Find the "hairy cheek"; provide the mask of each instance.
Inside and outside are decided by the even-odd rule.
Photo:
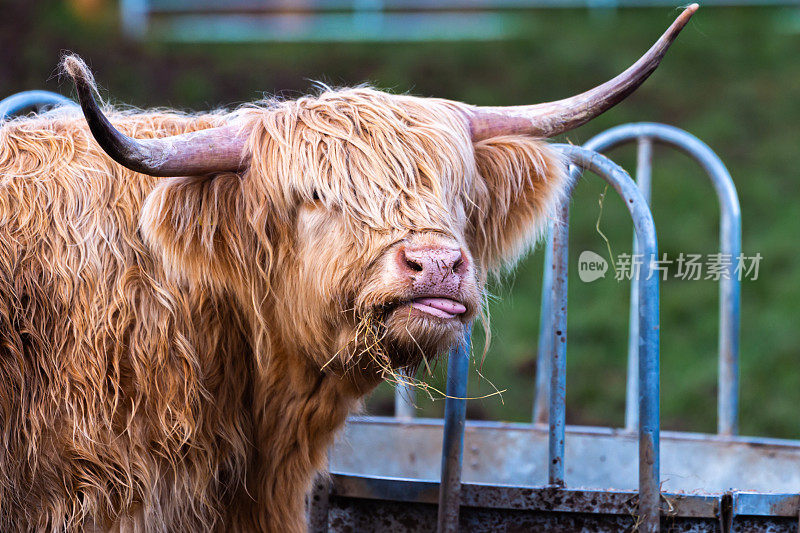
[[[315,209],[301,215],[298,225],[297,238],[298,261],[300,262],[300,273],[301,283],[321,301],[332,301],[341,295],[342,285],[349,267],[347,250],[352,248],[342,226],[332,214],[327,213],[320,209]]]
[[[346,251],[350,247],[342,229],[332,216],[319,209],[310,208],[301,211],[298,220],[295,246],[294,265],[288,268],[287,274],[294,278],[287,286],[284,297],[287,302],[287,308],[291,308],[293,317],[289,326],[310,352],[331,350],[337,342],[338,331],[345,321],[342,305],[346,292],[346,277],[348,269]]]
[[[398,270],[397,262],[393,260],[391,251],[383,254],[374,260],[368,262],[373,266],[364,272],[363,280],[358,287],[355,303],[356,308],[363,312],[373,307],[379,306],[391,301],[408,290],[409,283],[407,276]]]

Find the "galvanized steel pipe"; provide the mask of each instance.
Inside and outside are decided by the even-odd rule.
[[[465,335],[462,341],[450,351],[448,363],[444,421],[438,513],[438,523],[437,532],[442,533],[454,533],[458,531],[464,434],[466,414],[467,383],[469,363],[471,335],[471,326],[465,329]]]
[[[590,139],[583,147],[602,152],[635,140],[640,141],[637,165],[637,176],[643,193],[649,198],[650,184],[641,182],[644,175],[649,180],[651,169],[648,159],[652,157],[651,147],[644,148],[641,143],[643,139],[675,147],[688,155],[701,165],[715,188],[721,211],[720,234],[720,252],[733,260],[720,282],[720,323],[718,340],[719,352],[718,401],[718,435],[736,435],[738,430],[740,301],[740,283],[733,263],[741,253],[741,212],[735,186],[727,169],[718,156],[704,143],[692,135],[676,127],[654,123],[631,123],[612,128]],[[632,308],[629,330],[628,376],[626,398],[625,428],[631,431],[635,430],[638,417],[638,383],[636,378],[638,362],[636,314]],[[539,346],[537,372],[543,369],[549,356],[542,338],[549,329],[552,317],[548,309],[552,279],[549,274],[552,261],[546,255],[543,280]],[[534,423],[546,423],[546,412],[541,409],[541,398],[548,399],[549,392],[540,388],[549,386],[549,380],[541,381],[537,378],[536,401],[534,407]],[[636,285],[631,285],[631,306],[636,300]]]
[[[6,98],[0,101],[0,120],[4,120],[12,117],[24,111],[31,109],[39,110],[45,107],[55,107],[64,105],[77,106],[75,102],[61,95],[49,91],[37,90],[30,90],[17,93]]]
[[[659,337],[659,277],[652,275],[657,259],[657,241],[654,223],[646,201],[636,185],[623,169],[602,155],[584,148],[568,145],[555,145],[574,165],[597,174],[612,186],[622,198],[632,217],[639,248],[643,257],[642,266],[637,282],[639,286],[639,457],[639,529],[647,532],[660,531],[659,431]],[[554,270],[552,294],[553,324],[551,333],[553,337],[550,423],[551,437],[549,463],[552,481],[554,463],[558,466],[563,481],[563,454],[564,398],[555,386],[565,382],[567,284],[568,216],[568,200],[562,207],[562,217],[553,233],[553,250]],[[579,171],[571,170],[571,177],[577,178]],[[554,420],[556,413],[560,420]],[[578,179],[573,179],[573,187]]]

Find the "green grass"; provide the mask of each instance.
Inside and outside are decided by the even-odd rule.
[[[567,96],[618,73],[647,48],[678,13],[669,9],[621,10],[600,15],[582,10],[544,10],[519,15],[530,30],[526,38],[507,42],[476,43],[175,46],[121,41],[112,8],[90,21],[81,21],[61,3],[15,1],[1,38],[0,95],[34,87],[70,92],[66,82],[54,75],[61,49],[83,53],[114,100],[144,107],[155,105],[199,109],[252,100],[265,93],[292,96],[309,90],[313,79],[340,86],[368,81],[382,88],[487,104],[532,103]],[[743,213],[744,252],[763,254],[760,279],[742,284],[741,433],[800,438],[800,327],[800,256],[796,242],[800,226],[800,176],[797,147],[800,140],[800,10],[787,8],[702,8],[688,26],[653,77],[624,104],[567,136],[576,145],[614,124],[645,120],[669,123],[688,130],[707,142],[727,164],[738,187]],[[568,423],[623,424],[629,287],[610,278],[585,285],[573,276],[569,288]],[[664,428],[714,432],[716,404],[717,287],[714,283],[670,280],[662,285],[661,325],[662,341],[662,415]],[[469,416],[514,421],[530,420],[536,352],[542,254],[540,250],[521,263],[514,276],[491,289],[498,298],[490,305],[493,339],[482,373],[504,392],[504,404],[496,397],[470,402]],[[660,249],[673,257],[682,252],[712,253],[717,248],[718,210],[713,190],[699,170],[683,156],[659,148],[656,158],[653,199]],[[589,175],[578,188],[572,206],[571,267],[574,272],[579,252],[588,248],[606,256],[605,243],[595,229],[602,182]],[[600,223],[615,253],[630,251],[631,225],[622,203],[610,193]],[[387,412],[392,391],[382,386],[368,403],[369,412]],[[440,415],[444,403],[420,400],[420,415]],[[625,168],[633,168],[633,150],[627,147],[612,154]],[[489,393],[490,386],[473,372],[470,394]],[[443,361],[432,379],[442,386]]]

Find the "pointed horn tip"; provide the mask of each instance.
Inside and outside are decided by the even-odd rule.
[[[75,81],[88,81],[92,80],[92,76],[85,62],[77,55],[71,54],[65,56],[61,62],[63,70]]]
[[[682,13],[677,17],[676,21],[681,27],[687,23],[689,19],[693,16],[700,7],[698,3],[693,3],[686,7]]]
[[[61,64],[62,70],[71,77],[77,89],[79,99],[83,105],[83,96],[86,92],[91,99],[91,93],[96,91],[96,86],[94,76],[82,58],[75,54],[70,54],[63,57]]]

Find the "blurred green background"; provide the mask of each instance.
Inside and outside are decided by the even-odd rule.
[[[648,48],[679,12],[669,8],[599,10],[571,9],[518,12],[524,35],[504,41],[412,43],[224,44],[184,44],[125,39],[116,2],[100,0],[5,0],[0,6],[0,97],[25,89],[48,89],[72,96],[71,87],[57,71],[58,58],[64,50],[82,54],[94,71],[103,92],[112,102],[195,110],[235,105],[267,95],[297,96],[312,89],[312,79],[339,86],[367,82],[387,90],[456,99],[476,104],[520,104],[556,99],[579,92],[620,72]],[[743,213],[743,251],[763,256],[758,280],[743,282],[741,344],[741,434],[800,438],[800,310],[800,259],[796,250],[800,217],[800,175],[796,151],[800,135],[800,8],[702,8],[689,24],[652,78],[622,105],[566,137],[577,145],[608,127],[632,121],[658,121],[684,128],[708,143],[728,165],[738,189]],[[628,286],[609,277],[592,283],[581,283],[574,274],[579,253],[588,249],[607,256],[604,240],[595,229],[603,183],[589,175],[578,187],[572,207],[568,369],[568,423],[623,425],[628,305]],[[715,282],[668,280],[661,285],[662,428],[715,432],[717,348],[718,288]],[[469,417],[523,422],[531,419],[543,253],[540,249],[520,264],[515,275],[492,287],[491,320],[493,339],[481,373],[506,393],[469,403]],[[660,250],[673,258],[680,253],[711,253],[717,250],[718,210],[713,189],[699,169],[685,157],[658,147],[655,159],[653,200]],[[616,254],[630,251],[631,225],[623,204],[610,192],[602,211],[601,227]],[[366,404],[369,413],[392,413],[392,389],[383,385]],[[439,416],[445,402],[419,397],[419,416]],[[611,153],[627,169],[634,169],[633,146]],[[473,369],[470,396],[492,391]],[[446,364],[441,361],[429,381],[440,389]],[[477,333],[478,359],[482,335]]]

